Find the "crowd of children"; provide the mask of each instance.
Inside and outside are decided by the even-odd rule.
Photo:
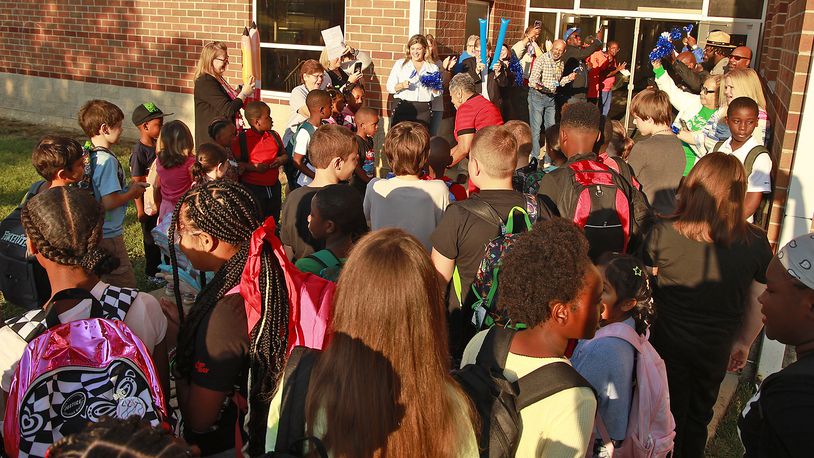
[[[244,105],[245,129],[222,117],[210,122],[208,143],[195,144],[189,128],[150,102],[136,106],[131,117],[140,137],[130,156],[130,183],[111,147],[120,141],[124,113],[107,100],[90,100],[79,110],[79,123],[89,140],[84,149],[73,139],[49,135],[36,145],[31,162],[45,181],[33,187],[20,211],[29,251],[48,275],[52,296],[41,308],[10,319],[0,329],[0,387],[7,396],[4,435],[8,454],[32,457],[55,441],[48,456],[103,456],[111,450],[130,450],[142,456],[258,456],[271,452],[300,456],[613,456],[615,450],[638,456],[702,457],[713,406],[725,371],[741,369],[764,318],[767,335],[797,348],[799,361],[766,380],[739,420],[747,456],[804,456],[813,396],[810,358],[814,329],[811,235],[792,240],[774,259],[764,231],[754,224],[771,189],[771,157],[752,135],[758,121],[758,104],[744,96],[731,101],[726,112],[731,137],[689,165],[681,142],[671,129],[671,106],[665,92],[650,87],[634,97],[630,112],[643,139],[634,143],[618,122],[603,119],[596,105],[580,102],[565,105],[559,122],[545,130],[546,164],[538,163],[529,125],[518,120],[479,129],[471,139],[466,170],[472,192],[448,176],[453,159],[449,142],[409,120],[389,128],[379,155],[373,139],[380,127],[379,112],[364,105],[364,86],[354,83],[343,91],[312,89],[304,99],[309,113],[285,143],[273,129],[270,106],[255,100]],[[155,418],[145,415],[145,401],[118,384],[110,401],[85,383],[82,400],[51,385],[33,393],[21,382],[32,348],[75,320],[120,319],[152,359],[142,369],[158,397]],[[157,287],[159,264],[171,265],[174,297],[158,299],[134,289],[136,276],[123,242],[124,214],[133,200],[144,239],[145,274]],[[179,261],[183,257],[200,274],[193,304],[182,302]],[[67,426],[78,414],[96,424],[80,431]],[[157,248],[153,235],[165,229],[170,252]],[[59,342],[68,349],[81,346],[79,332]],[[57,404],[46,415],[31,396]],[[392,173],[384,179],[376,168],[381,157]],[[88,369],[70,380],[81,386]],[[134,369],[117,377],[136,377]]]

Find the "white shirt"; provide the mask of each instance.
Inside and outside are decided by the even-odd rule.
[[[419,239],[429,252],[431,245],[430,237],[441,219],[446,208],[449,204],[449,190],[446,184],[440,180],[412,180],[395,177],[388,179],[374,178],[368,183],[363,205],[366,218],[370,223],[371,230],[375,230],[388,227],[396,227],[404,230]]]
[[[768,154],[760,154],[754,162],[752,172],[747,179],[747,193],[752,192],[768,193],[771,192],[771,179],[772,161]],[[752,148],[760,145],[759,141],[751,136],[746,143],[733,152],[731,148],[731,138],[727,139],[723,144],[719,150],[721,152],[734,155],[744,164],[748,154]]]
[[[296,155],[306,156],[307,154],[308,147],[310,143],[311,134],[305,129],[300,129],[296,136],[293,148],[293,153]],[[306,186],[311,183],[313,179],[304,174],[300,174],[297,180],[297,184],[300,186]],[[305,165],[312,171],[315,171],[315,167],[310,162]]]
[[[404,59],[399,59],[394,65],[388,78],[386,86],[389,93],[394,94],[394,98],[401,99],[413,102],[430,102],[435,98],[441,95],[441,91],[428,88],[420,83],[420,76],[439,71],[438,67],[434,64],[430,62],[424,61],[420,71],[416,71],[412,61],[408,59],[405,64]],[[408,88],[397,92],[395,86],[403,81],[409,81],[410,85]]]
[[[286,125],[286,129],[283,136],[283,145],[287,145],[293,135],[296,131],[298,125],[308,119],[297,111],[306,105],[306,98],[309,92],[303,83],[293,89],[290,95],[289,101],[290,111],[290,117]],[[331,80],[327,72],[324,72],[323,81],[319,89],[324,90],[330,84]]]
[[[167,328],[167,320],[158,301],[152,296],[143,292],[139,292],[130,307],[124,321],[133,333],[141,339],[148,352],[152,353],[155,346],[164,340]],[[6,325],[0,328],[0,387],[6,394],[9,390],[14,373],[27,345],[28,344]],[[61,323],[66,323],[71,321],[89,318],[91,304],[90,300],[85,300],[58,316]],[[93,296],[100,300],[108,284],[100,281],[89,291]]]

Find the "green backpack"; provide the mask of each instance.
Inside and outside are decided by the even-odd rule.
[[[328,249],[324,249],[305,257],[318,263],[322,267],[318,275],[323,278],[330,281],[335,282],[337,281],[342,267],[346,262],[338,258]]]

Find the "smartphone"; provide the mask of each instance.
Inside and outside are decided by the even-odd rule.
[[[691,129],[689,129],[687,124],[685,120],[684,119],[680,119],[680,123],[682,130],[686,130],[688,131]]]
[[[540,29],[542,25],[542,22],[540,20],[536,20],[534,23],[534,27]]]
[[[361,72],[362,70],[362,62],[357,62],[354,64],[353,71],[354,73]]]

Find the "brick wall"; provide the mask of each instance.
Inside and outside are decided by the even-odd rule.
[[[23,2],[4,1],[0,10],[0,72],[11,73],[174,92],[191,93],[193,72],[203,44],[214,39],[229,42],[233,64],[227,76],[230,81],[239,82],[240,54],[237,44],[242,29],[250,19],[251,1],[176,1],[116,0],[96,1],[88,0],[68,1],[27,0]]]
[[[767,107],[773,133],[771,149],[776,169],[774,180],[776,189],[770,221],[769,238],[772,244],[777,244],[788,194],[788,189],[800,125],[801,112],[807,84],[814,34],[814,1],[810,0],[769,0],[763,45],[760,51],[761,58],[759,72],[764,80],[766,89]]]

